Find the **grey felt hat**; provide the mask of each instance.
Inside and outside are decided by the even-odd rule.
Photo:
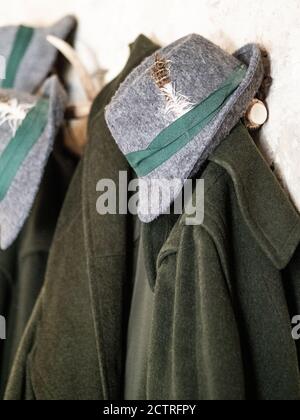
[[[0,87],[5,88],[13,88],[24,92],[35,93],[41,86],[52,69],[58,55],[56,48],[49,44],[46,39],[47,35],[53,35],[66,40],[76,26],[76,19],[71,16],[66,16],[53,25],[48,27],[35,28],[21,25],[19,26],[10,26],[0,27],[0,55],[6,62],[6,79],[0,81]]]
[[[7,249],[15,240],[24,224],[32,206],[42,178],[45,167],[57,133],[63,121],[65,108],[67,101],[67,96],[57,77],[53,76],[44,83],[39,96],[32,96],[31,94],[18,92],[14,90],[6,90],[0,89],[0,210],[0,249]]]
[[[181,191],[186,180],[196,174],[209,156],[230,132],[244,114],[250,101],[254,98],[261,85],[264,74],[262,59],[259,47],[253,44],[247,45],[231,55],[201,36],[193,34],[177,41],[148,58],[132,72],[121,86],[113,99],[106,109],[106,121],[111,132],[120,149],[135,170],[140,180],[138,217],[144,222],[150,222],[163,213],[167,212],[171,204]],[[170,185],[173,192],[170,197]],[[162,193],[157,195],[158,188]]]

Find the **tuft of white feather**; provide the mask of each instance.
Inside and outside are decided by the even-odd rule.
[[[151,70],[152,77],[164,98],[165,103],[166,105],[164,109],[166,117],[171,120],[179,118],[194,108],[195,104],[190,101],[189,98],[183,95],[177,91],[175,86],[172,82],[171,72],[172,62],[163,57],[156,53],[154,65]]]
[[[4,125],[7,122],[12,132],[12,134],[14,137],[16,133],[26,116],[29,111],[34,105],[25,103],[19,103],[17,99],[13,98],[5,102],[0,102],[0,126]]]
[[[193,109],[195,105],[184,95],[179,92],[177,92],[175,87],[173,83],[169,83],[160,89],[165,98],[167,99],[166,102],[165,112],[167,117],[172,118],[172,117],[179,118],[187,113]]]

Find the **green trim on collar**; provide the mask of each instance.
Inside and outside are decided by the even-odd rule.
[[[224,168],[231,178],[234,184],[238,200],[243,216],[257,241],[279,271],[286,267],[300,243],[300,217],[296,210],[281,187],[278,181],[267,165],[244,125],[239,124],[223,142],[210,158],[211,161]]]
[[[14,138],[10,141],[0,158],[0,201],[3,200],[16,174],[34,145],[38,141],[46,126],[48,118],[49,102],[47,99],[40,99],[34,108],[29,111],[21,126],[19,128]]]
[[[135,171],[138,176],[142,177],[147,175],[167,161],[180,150],[183,148],[201,132],[216,116],[235,90],[236,90],[244,78],[247,71],[246,66],[242,65],[235,69],[232,73],[221,86],[212,93],[205,99],[197,105],[190,111],[179,118],[168,127],[161,132],[150,144],[147,149],[134,152],[127,154],[126,157],[129,163]]]
[[[14,84],[19,67],[22,60],[30,43],[34,33],[34,29],[30,27],[20,26],[17,31],[13,46],[12,51],[8,60],[6,68],[6,78],[2,81],[1,86],[3,88],[9,89],[14,87]]]

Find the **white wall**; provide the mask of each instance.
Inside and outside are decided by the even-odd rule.
[[[268,157],[274,160],[278,171],[300,210],[300,136],[299,132],[300,86],[300,0],[8,0],[0,0],[0,25],[23,22],[38,24],[48,24],[68,13],[75,14],[79,21],[77,47],[83,59],[92,72],[99,66],[108,70],[107,80],[117,74],[123,67],[128,55],[128,46],[141,32],[165,45],[180,37],[192,32],[200,33],[231,52],[248,42],[259,42],[269,51],[272,61],[272,75],[274,82],[269,96],[270,120],[263,130],[261,142]],[[71,84],[77,87],[75,79],[71,76]]]

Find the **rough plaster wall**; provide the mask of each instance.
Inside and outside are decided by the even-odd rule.
[[[268,100],[270,118],[261,133],[261,144],[269,159],[274,161],[278,174],[284,182],[299,210],[300,210],[300,136],[298,132],[300,101],[300,0],[125,0],[9,0],[0,0],[0,24],[26,22],[38,24],[43,23],[47,24],[67,13],[75,14],[79,20],[77,47],[84,61],[93,73],[99,66],[108,70],[106,75],[107,81],[118,73],[123,66],[128,56],[128,44],[134,40],[138,34],[142,33],[163,44],[167,44],[175,39],[192,32],[199,33],[209,38],[231,52],[248,42],[258,42],[266,48],[271,56],[273,84]],[[71,73],[70,78],[76,97],[78,92],[76,79]]]

